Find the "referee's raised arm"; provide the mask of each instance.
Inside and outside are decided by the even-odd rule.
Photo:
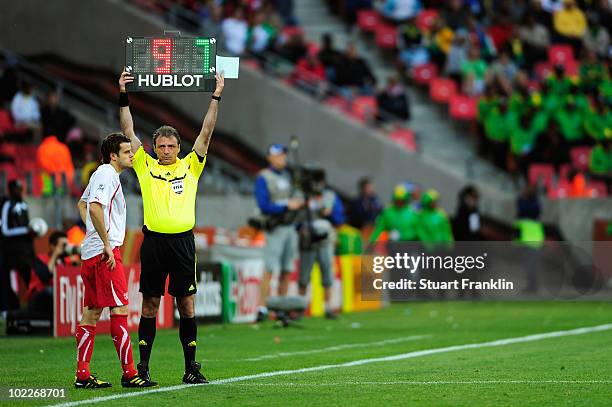
[[[216,88],[214,92],[207,112],[204,118],[201,130],[194,144],[194,150],[198,156],[203,157],[206,155],[212,134],[216,123],[219,104],[221,99],[221,94],[224,87],[224,74],[222,73],[216,75]]]
[[[121,132],[130,138],[132,152],[135,153],[141,145],[141,141],[135,136],[133,121],[129,106],[129,102],[127,93],[126,84],[133,82],[134,77],[124,69],[119,79],[119,88],[120,92],[119,97],[119,116]]]

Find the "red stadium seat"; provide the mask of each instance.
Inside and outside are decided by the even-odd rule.
[[[373,120],[376,115],[378,110],[377,101],[375,97],[369,96],[360,96],[355,98],[352,104],[350,113],[352,117],[362,122],[368,122]]]
[[[605,182],[599,181],[592,181],[588,183],[587,187],[590,191],[590,194],[592,198],[604,198],[608,196],[607,186]]]
[[[416,20],[416,24],[419,29],[424,32],[429,32],[434,25],[436,20],[438,16],[438,11],[435,9],[423,9],[418,15]]]
[[[566,63],[570,61],[574,61],[573,49],[570,45],[564,44],[557,44],[549,47],[548,52],[548,59],[551,64],[554,65],[560,64],[565,66]]]
[[[457,93],[457,84],[451,79],[440,77],[432,80],[430,84],[430,96],[435,102],[445,103],[449,101],[451,97]]]
[[[389,138],[406,149],[406,150],[415,152],[417,149],[416,141],[414,133],[411,129],[403,128],[399,128],[389,133]]]
[[[568,180],[569,178],[570,173],[572,169],[572,166],[569,164],[562,164],[559,171],[559,178],[562,180]]]
[[[530,185],[537,185],[540,179],[544,185],[549,189],[551,188],[555,172],[554,166],[547,164],[535,163],[537,164],[531,164],[528,169],[528,178]]]
[[[574,60],[568,60],[564,65],[566,75],[571,76],[578,76],[580,67],[578,62]]]
[[[367,32],[374,32],[381,21],[380,16],[378,12],[374,10],[364,10],[366,9],[358,11],[357,16],[357,23],[361,30]]]
[[[551,65],[547,62],[539,62],[535,67],[535,71],[537,78],[541,81],[546,79],[552,72],[552,65]]]
[[[548,189],[548,197],[551,199],[562,199],[570,197],[571,185],[566,181],[560,181],[557,185],[553,186]]]
[[[422,85],[428,85],[432,80],[438,76],[438,69],[436,65],[431,63],[423,64],[414,67],[413,70],[412,77],[415,83]]]
[[[0,110],[0,134],[13,131],[14,129],[14,124],[9,111],[7,110]]]
[[[570,150],[570,155],[572,164],[575,169],[584,171],[588,169],[589,167],[590,154],[591,148],[589,147],[575,147]]]
[[[386,49],[395,49],[397,46],[397,29],[393,26],[382,24],[376,28],[375,35],[376,36],[375,40],[376,44],[381,48]]]
[[[460,120],[472,120],[476,119],[477,113],[477,98],[464,95],[456,94],[450,98],[449,103],[449,112],[451,116],[455,119]]]
[[[17,155],[17,151],[18,149],[17,144],[11,143],[2,142],[1,144],[0,142],[0,154],[8,156],[15,158]]]
[[[340,96],[331,96],[325,100],[325,104],[335,109],[339,110],[343,112],[348,112],[349,110],[349,101],[346,99]]]

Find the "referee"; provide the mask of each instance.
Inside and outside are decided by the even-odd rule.
[[[215,124],[224,83],[224,75],[216,75],[216,88],[192,151],[183,159],[177,158],[180,148],[180,137],[175,128],[165,125],[156,130],[152,138],[157,161],[146,153],[135,134],[125,84],[133,82],[133,77],[124,70],[119,80],[119,115],[122,132],[130,138],[134,155],[133,165],[141,187],[144,212],[143,241],[140,252],[141,266],[140,291],[143,295],[142,314],[139,326],[139,339],[140,361],[137,367],[141,376],[150,381],[149,360],[156,332],[156,317],[159,309],[160,299],[164,294],[166,278],[169,274],[168,293],[175,297],[180,316],[179,334],[184,353],[185,367],[183,382],[190,384],[208,383],[200,371],[201,365],[195,360],[197,331],[194,308],[194,295],[197,291],[195,243],[192,229],[195,224],[195,203],[198,181],[205,164],[207,151]]]

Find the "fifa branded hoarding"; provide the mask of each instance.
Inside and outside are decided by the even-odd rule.
[[[84,285],[80,273],[80,268],[75,266],[62,266],[57,268],[53,281],[54,303],[54,337],[64,337],[74,335],[83,313]],[[137,330],[141,313],[142,296],[139,290],[140,264],[126,267],[125,271],[128,284],[128,296],[129,300],[128,313],[128,328],[132,331]],[[157,323],[159,328],[169,328],[173,326],[173,319],[174,299],[170,296],[161,297],[160,310]],[[110,315],[107,307],[103,312],[95,330],[99,333],[110,333]]]

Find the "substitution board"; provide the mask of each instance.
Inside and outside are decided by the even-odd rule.
[[[129,91],[199,91],[210,92],[214,91],[216,84],[215,78],[216,70],[216,38],[155,37],[127,37],[126,42],[126,70],[134,75],[134,82],[128,85]]]

